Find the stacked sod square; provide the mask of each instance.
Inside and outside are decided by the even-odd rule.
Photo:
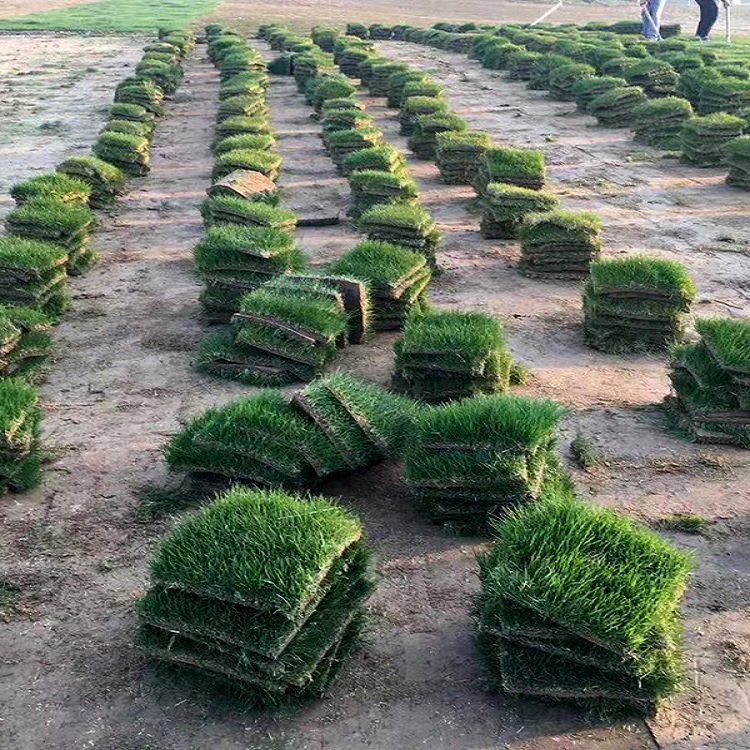
[[[426,160],[435,160],[437,145],[437,138],[440,133],[463,133],[467,127],[465,121],[455,114],[445,113],[432,114],[422,115],[415,118],[413,129],[408,141],[408,146],[418,158]]]
[[[521,273],[531,278],[564,279],[582,279],[588,276],[590,264],[599,257],[601,246],[601,221],[597,215],[587,212],[559,211],[531,214],[525,217],[518,231],[521,244]]]
[[[562,408],[553,402],[504,394],[496,394],[464,399],[424,410],[418,414],[414,433],[407,447],[405,457],[405,480],[434,520],[485,530],[491,520],[511,506],[536,499],[548,478],[556,469],[554,450],[557,426],[563,414]]]
[[[309,384],[290,401],[280,393],[268,390],[257,395],[239,399],[219,408],[212,408],[192,420],[170,441],[165,450],[166,461],[171,471],[188,473],[196,484],[214,487],[240,482],[263,486],[281,486],[300,489],[311,486],[336,472],[360,469],[400,452],[411,430],[416,408],[413,401],[360,382],[348,375],[339,373]]]
[[[472,184],[478,196],[482,197],[490,183],[503,183],[532,190],[540,190],[544,184],[546,171],[542,152],[535,149],[521,149],[510,147],[488,148],[482,155],[477,174]]]
[[[374,206],[363,213],[358,220],[358,226],[371,240],[382,241],[407,247],[415,250],[424,256],[433,267],[437,264],[435,254],[441,235],[430,213],[421,206],[401,203],[392,205],[383,204]]]
[[[692,106],[688,100],[677,97],[664,97],[650,100],[638,106],[634,111],[634,122],[632,126],[635,140],[648,145],[669,150],[679,150],[681,146],[681,135],[683,126],[693,115]]]
[[[750,322],[739,320],[714,318],[695,320],[695,326],[701,340],[694,343],[678,344],[670,350],[670,377],[674,394],[667,400],[682,424],[698,442],[735,444],[745,448],[750,447]]]
[[[84,205],[88,204],[91,196],[91,186],[83,180],[60,172],[52,172],[35,176],[16,184],[11,187],[10,193],[17,205],[21,205],[29,200],[38,199],[52,199],[64,203]]]
[[[491,146],[491,139],[486,133],[475,131],[445,132],[436,134],[435,159],[442,180],[448,184],[472,184],[477,176],[483,155]]]
[[[744,134],[745,122],[741,117],[724,113],[716,113],[689,119],[683,124],[681,132],[682,160],[694,166],[703,167],[718,167],[727,160],[727,145]]]
[[[375,331],[400,330],[412,311],[424,311],[428,307],[425,292],[431,278],[431,272],[424,255],[402,246],[380,241],[367,240],[360,243],[328,266],[328,272],[360,279],[367,284],[371,296],[372,314],[372,326]]]
[[[49,332],[53,325],[55,319],[34,308],[0,305],[0,378],[14,377],[23,379],[31,383],[41,382],[46,375],[46,366],[53,349],[53,341]]]
[[[370,552],[361,540],[362,527],[355,517],[323,497],[298,498],[279,492],[235,487],[194,514],[183,518],[159,546],[151,562],[151,588],[136,606],[140,621],[135,643],[150,656],[183,666],[220,680],[256,697],[273,701],[324,696],[357,642],[364,618],[363,605],[374,587]]]
[[[57,172],[75,179],[79,179],[88,184],[90,191],[89,204],[91,208],[100,209],[110,206],[119,194],[123,192],[125,180],[125,175],[119,168],[101,159],[91,156],[79,156],[77,157],[70,157],[57,166]]]
[[[600,259],[590,265],[591,274],[583,286],[584,332],[587,343],[595,348],[614,353],[662,350],[683,337],[686,315],[695,297],[695,288],[683,266],[678,262],[644,256],[632,256],[624,259]]]
[[[729,167],[729,173],[726,179],[726,183],[731,186],[745,190],[750,190],[750,136],[746,135],[735,139],[726,145],[726,160]]]
[[[41,414],[37,393],[30,384],[20,377],[8,377],[0,379],[0,490],[4,494],[10,491],[19,492],[38,486],[40,479],[39,433]]]
[[[413,313],[408,319],[401,338],[394,344],[395,362],[394,387],[420,401],[439,402],[507,390],[510,383],[511,357],[506,348],[500,323],[491,315],[454,311],[430,311]]]
[[[351,192],[352,202],[350,213],[356,219],[375,205],[417,205],[419,190],[416,182],[402,170],[393,172],[381,170],[355,170],[348,175],[348,180]]]
[[[560,489],[535,502],[513,510],[494,525],[493,546],[480,557],[481,589],[474,607],[479,629],[478,644],[489,686],[501,692],[553,699],[564,699],[605,711],[628,709],[648,712],[681,688],[681,623],[678,609],[690,568],[689,558],[653,532],[608,509],[581,502]]]
[[[58,244],[65,252],[67,273],[77,274],[86,270],[96,257],[89,245],[89,233],[94,221],[94,215],[87,206],[74,202],[64,202],[54,197],[37,197],[26,201],[9,213],[6,219],[6,228],[11,235],[30,240]]]
[[[559,205],[559,199],[554,195],[540,191],[499,182],[489,182],[485,188],[480,201],[482,212],[480,228],[483,237],[491,239],[512,239],[518,237],[518,229],[525,216],[535,213],[555,211]]]
[[[595,97],[589,102],[587,111],[597,119],[602,126],[616,128],[623,128],[632,126],[635,111],[637,107],[647,101],[646,95],[639,86],[625,86],[623,87],[612,87]]]

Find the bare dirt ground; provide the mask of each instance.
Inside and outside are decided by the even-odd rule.
[[[607,465],[575,476],[581,493],[649,522],[675,511],[697,512],[713,522],[704,536],[671,535],[677,542],[694,549],[699,563],[685,605],[690,692],[654,721],[591,727],[566,708],[488,694],[483,689],[473,648],[468,599],[476,587],[474,554],[482,540],[454,536],[428,524],[400,482],[398,465],[387,465],[321,487],[359,513],[378,556],[381,585],[371,603],[372,625],[368,645],[350,664],[329,699],[280,716],[250,712],[225,696],[195,687],[145,661],[132,647],[133,603],[145,588],[150,550],[172,521],[157,508],[153,491],[171,485],[159,451],[180,420],[250,390],[199,376],[188,363],[204,331],[189,251],[201,232],[198,207],[209,180],[211,139],[218,81],[201,48],[187,61],[185,81],[156,135],[151,176],[136,181],[93,238],[103,260],[87,277],[73,281],[74,307],[57,331],[59,359],[41,394],[46,404],[44,443],[51,453],[43,487],[32,493],[0,499],[0,747],[16,750],[282,750],[417,750],[653,750],[747,750],[750,676],[750,629],[747,614],[750,589],[750,460],[746,451],[698,447],[666,432],[654,405],[668,391],[664,363],[660,357],[612,357],[587,350],[581,341],[579,292],[575,284],[529,281],[517,275],[517,246],[480,239],[477,218],[465,205],[472,191],[440,184],[433,164],[410,159],[410,168],[446,236],[439,258],[445,270],[430,292],[436,305],[493,311],[505,322],[511,349],[535,376],[521,391],[557,398],[571,407],[560,452],[578,430],[593,438],[607,456]],[[701,289],[700,313],[748,316],[747,196],[723,187],[719,171],[690,170],[634,145],[626,132],[601,130],[572,110],[482,69],[462,56],[399,43],[384,43],[382,52],[424,68],[448,84],[452,104],[473,126],[487,128],[497,140],[544,148],[553,188],[566,205],[603,214],[607,254],[645,250],[684,261]],[[348,189],[322,151],[317,127],[290,79],[274,79],[268,98],[283,160],[284,203],[305,215],[346,211]],[[379,335],[373,343],[348,349],[337,364],[370,381],[388,383],[393,335]],[[300,243],[318,264],[336,256],[359,237],[344,223],[334,228],[299,230]],[[403,147],[395,118],[379,99],[362,98],[390,140]]]
[[[255,29],[259,23],[278,22],[304,31],[316,24],[344,25],[348,21],[391,24],[398,23],[427,26],[439,21],[494,23],[531,23],[553,6],[555,2],[530,2],[506,0],[421,0],[405,3],[394,0],[297,0],[280,3],[275,0],[222,0],[215,10],[212,17],[234,25],[243,25],[250,31]],[[567,2],[547,20],[551,23],[586,23],[590,21],[612,22],[618,20],[638,18],[637,2],[629,0],[622,2],[595,2]],[[663,16],[663,23],[682,23],[686,34],[692,34],[698,18],[698,5],[693,2],[668,1]],[[750,7],[737,6],[732,9],[734,34],[750,34]],[[721,38],[724,22],[720,20],[715,32],[716,39]]]
[[[52,168],[66,156],[87,152],[106,118],[106,108],[111,102],[115,86],[139,60],[143,43],[143,37],[98,36],[93,38],[48,35],[31,37],[16,34],[0,36],[0,219],[14,205],[7,192],[15,182]]]

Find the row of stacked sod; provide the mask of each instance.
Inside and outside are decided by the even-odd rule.
[[[151,562],[151,587],[137,605],[140,625],[136,635],[137,645],[150,656],[186,667],[230,685],[258,699],[274,701],[323,696],[357,643],[363,620],[363,605],[374,588],[370,551],[361,541],[362,527],[355,517],[323,497],[296,498],[283,493],[235,487],[196,513],[181,520],[159,546]]]
[[[700,338],[698,342],[675,345],[670,352],[670,375],[674,396],[666,399],[681,423],[695,439],[701,442],[735,444],[746,448],[750,447],[750,323],[742,320],[720,319],[696,319],[695,326]]]
[[[481,589],[474,608],[479,630],[478,643],[490,687],[513,694],[571,700],[604,710],[628,708],[648,712],[681,687],[681,623],[678,609],[691,565],[687,556],[651,532],[609,509],[602,509],[576,499],[563,489],[547,491],[538,502],[513,510],[495,524],[493,546],[480,557]]]
[[[417,407],[408,399],[384,391],[372,385],[364,384],[345,374],[337,374],[310,383],[290,400],[281,394],[270,390],[211,409],[190,421],[169,443],[164,452],[171,471],[189,473],[197,483],[212,486],[242,482],[266,486],[308,487],[337,472],[362,469],[402,450]]]
[[[550,401],[499,394],[474,397],[426,409],[419,413],[414,433],[408,443],[405,456],[405,480],[434,520],[484,530],[493,517],[501,514],[510,506],[537,498],[547,479],[558,470],[554,450],[557,426],[563,414],[561,407]]]
[[[521,260],[520,269],[523,274],[531,278],[566,279],[581,279],[588,276],[591,262],[598,258],[601,248],[600,232],[601,228],[601,220],[594,214],[586,212],[560,211],[532,214],[525,217],[518,230],[521,246]]]
[[[268,78],[258,53],[250,48],[242,36],[216,25],[207,36],[209,57],[220,71],[221,81],[215,138],[211,147],[216,161],[212,174],[213,183],[207,190],[209,197],[201,207],[207,230],[194,250],[195,265],[205,285],[200,301],[210,318],[225,322],[239,310],[241,297],[275,277],[304,267],[304,261],[292,234],[297,221],[294,214],[278,207],[278,190],[275,183],[281,162],[268,124],[266,98]],[[209,338],[213,349],[221,342],[232,341],[231,336],[220,335]]]
[[[0,491],[4,494],[8,491],[21,491],[33,488],[40,480],[39,432],[41,413],[37,394],[34,388],[22,378],[18,377],[0,378]]]
[[[644,256],[632,256],[624,259],[602,259],[591,263],[591,274],[583,286],[584,331],[587,343],[595,348],[610,352],[624,352],[661,350],[682,338],[684,334],[686,314],[695,298],[695,289],[683,266],[677,262]]]
[[[438,402],[507,390],[510,383],[511,357],[506,348],[500,324],[494,317],[481,313],[468,313],[456,311],[416,311],[408,319],[401,338],[394,344],[395,360],[394,388],[422,401]]]

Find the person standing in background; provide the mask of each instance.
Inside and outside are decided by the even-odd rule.
[[[718,17],[718,0],[696,0],[700,10],[700,18],[695,35],[702,41],[709,41],[709,35]],[[720,0],[726,9],[732,0]]]
[[[643,24],[643,29],[642,34],[645,39],[657,41],[661,40],[660,30],[661,16],[666,0],[640,0],[641,13]],[[701,0],[704,2],[714,2],[714,0]]]

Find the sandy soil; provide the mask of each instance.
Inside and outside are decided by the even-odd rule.
[[[2,35],[0,43],[0,219],[14,205],[7,192],[15,182],[52,168],[69,155],[88,152],[97,132],[106,119],[106,108],[111,102],[115,86],[139,60],[144,39],[140,36],[101,36],[95,37]]]
[[[502,23],[530,23],[538,18],[556,3],[552,2],[515,2],[507,0],[419,0],[405,4],[396,0],[292,0],[282,3],[271,0],[223,0],[214,11],[213,17],[254,31],[259,23],[275,21],[305,31],[315,24],[343,25],[348,21],[391,24],[400,23],[427,26],[439,21]],[[585,23],[591,21],[610,21],[637,18],[637,4],[633,2],[595,2],[567,2],[548,19],[553,23]],[[693,2],[667,2],[663,18],[664,23],[682,23],[686,33],[693,33],[698,17],[698,5]],[[731,10],[734,34],[750,34],[750,7],[737,6]],[[723,20],[719,21],[716,30],[717,40],[723,33]]]
[[[647,750],[657,746],[671,750],[738,750],[747,746],[750,631],[747,626],[750,459],[745,451],[697,447],[665,432],[653,404],[667,392],[664,362],[658,357],[610,357],[587,350],[581,342],[579,292],[573,284],[526,281],[516,273],[517,247],[480,239],[477,219],[464,204],[471,191],[441,185],[432,164],[410,160],[410,167],[446,236],[439,258],[446,271],[434,284],[432,296],[437,305],[493,311],[506,322],[511,349],[535,374],[525,391],[559,398],[571,407],[560,450],[578,430],[597,441],[608,463],[591,473],[575,472],[581,493],[648,521],[678,510],[700,513],[713,522],[705,536],[672,535],[676,542],[695,549],[699,564],[686,603],[688,662],[693,690],[649,727],[640,721],[608,727],[589,726],[568,709],[487,694],[482,688],[468,614],[469,598],[476,587],[474,555],[480,540],[450,535],[428,524],[399,481],[399,466],[389,464],[320,488],[359,513],[378,556],[381,585],[373,599],[370,642],[348,667],[329,699],[287,715],[253,714],[221,694],[208,693],[144,661],[131,646],[133,601],[145,589],[150,549],[171,522],[155,491],[174,485],[161,462],[160,447],[186,417],[249,390],[193,373],[188,360],[207,327],[201,319],[189,250],[201,233],[198,207],[211,172],[210,144],[218,81],[200,48],[186,65],[186,78],[156,136],[151,176],[131,182],[132,190],[104,220],[93,241],[103,260],[87,277],[72,282],[76,304],[56,332],[61,351],[51,379],[41,390],[46,406],[44,443],[52,455],[43,486],[33,493],[0,499],[0,706],[0,746],[21,750],[232,750],[475,749],[552,750]],[[468,121],[515,142],[544,147],[553,185],[569,207],[586,207],[605,216],[607,253],[647,250],[684,260],[700,284],[699,311],[747,315],[747,255],[700,249],[722,235],[744,241],[746,196],[722,187],[719,172],[688,170],[635,147],[626,133],[598,130],[591,122],[456,55],[388,42],[382,52],[423,67],[449,84],[453,105]],[[305,215],[346,210],[348,188],[323,154],[316,125],[290,79],[275,79],[269,92],[271,119],[279,134],[285,203]],[[387,383],[394,336],[380,335],[371,345],[349,348],[337,363],[365,379]],[[344,225],[299,231],[300,242],[317,264],[336,256],[358,238]],[[394,112],[366,96],[364,101],[390,139],[402,147]]]

